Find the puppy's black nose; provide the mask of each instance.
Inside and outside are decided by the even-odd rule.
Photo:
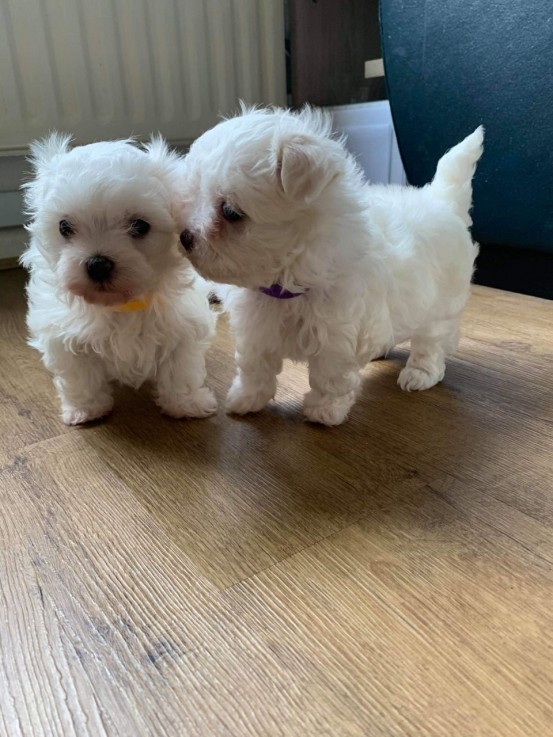
[[[186,252],[188,253],[192,251],[194,246],[194,235],[190,230],[186,229],[180,234],[180,241]]]
[[[86,263],[86,270],[88,275],[91,280],[97,283],[102,283],[109,277],[115,265],[113,261],[106,257],[97,255],[90,258]]]

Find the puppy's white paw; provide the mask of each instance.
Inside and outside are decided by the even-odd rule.
[[[193,392],[186,394],[178,393],[171,397],[158,398],[158,405],[163,413],[174,418],[179,419],[186,417],[197,418],[204,418],[214,414],[217,410],[217,401],[214,394],[209,388],[204,386]]]
[[[113,408],[113,403],[109,403],[94,407],[87,408],[67,407],[63,408],[62,413],[62,419],[65,424],[71,426],[79,425],[101,419],[110,414]]]
[[[249,413],[257,412],[263,409],[266,405],[274,396],[274,392],[269,391],[264,387],[256,389],[244,387],[240,379],[236,377],[228,393],[226,403],[227,412],[242,415]]]
[[[345,421],[354,402],[354,393],[352,392],[340,397],[324,396],[312,391],[305,396],[304,412],[304,416],[309,421],[330,426],[335,426],[341,424]]]
[[[445,370],[429,372],[424,370],[412,367],[405,367],[400,373],[398,379],[398,383],[401,389],[405,391],[420,391],[428,389],[441,381],[444,376]]]

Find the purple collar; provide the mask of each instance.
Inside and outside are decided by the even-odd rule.
[[[279,284],[274,284],[270,287],[260,287],[259,291],[268,296],[278,299],[289,299],[303,295],[306,292],[292,292],[285,289]]]

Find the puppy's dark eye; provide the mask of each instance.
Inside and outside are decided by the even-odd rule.
[[[71,223],[67,220],[64,219],[59,222],[59,232],[64,238],[68,238],[72,236],[75,232],[73,227]]]
[[[244,218],[244,214],[237,211],[232,208],[224,201],[221,206],[221,210],[223,217],[227,222],[232,223],[238,222]]]
[[[151,226],[147,221],[140,219],[133,219],[130,224],[129,233],[131,237],[136,239],[144,237],[150,230]]]

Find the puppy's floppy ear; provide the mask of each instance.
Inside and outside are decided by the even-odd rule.
[[[318,141],[303,135],[297,135],[280,142],[278,146],[276,170],[282,187],[286,195],[292,199],[303,199],[308,203],[314,201],[337,175],[336,169],[332,165],[331,158]]]
[[[58,133],[54,131],[43,139],[35,141],[30,144],[30,152],[28,159],[36,176],[29,181],[24,182],[21,187],[24,193],[24,207],[27,215],[33,218],[40,209],[48,187],[50,179],[49,166],[58,155],[66,153],[69,149],[69,145],[72,138],[69,134]]]
[[[161,134],[151,136],[150,141],[144,145],[144,150],[155,165],[156,172],[157,176],[167,184],[171,181],[174,181],[175,177],[179,174],[184,158],[174,150],[170,148]]]
[[[144,149],[153,160],[160,161],[165,159],[169,152],[168,146],[162,135],[159,133],[157,134],[152,134],[149,141],[144,144]]]
[[[180,196],[184,157],[169,147],[162,135],[158,134],[152,134],[149,142],[143,145],[144,150],[154,165],[154,174],[165,187],[167,195],[167,202],[171,214],[175,221],[177,229],[180,219],[182,205]]]
[[[67,152],[72,138],[70,134],[65,134],[54,131],[43,139],[35,141],[30,144],[30,152],[29,159],[34,169],[37,173],[41,167],[51,161],[58,155]]]
[[[151,159],[153,161],[165,167],[171,167],[181,161],[181,156],[175,151],[169,148],[167,143],[161,134],[152,134],[149,142],[144,145],[144,149]]]

